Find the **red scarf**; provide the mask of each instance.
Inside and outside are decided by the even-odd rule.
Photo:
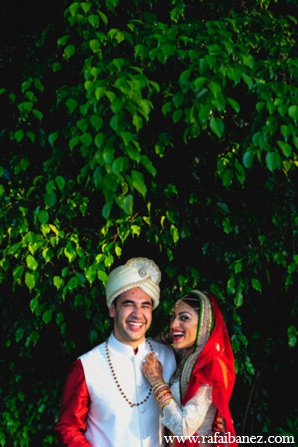
[[[235,379],[234,357],[226,326],[222,315],[216,300],[211,294],[205,294],[211,303],[214,320],[214,325],[208,340],[200,353],[199,353],[190,376],[187,388],[181,404],[185,405],[195,394],[203,383],[211,385],[213,389],[212,396],[212,401],[224,421],[224,433],[217,433],[217,446],[237,446],[235,431],[229,408],[229,403],[234,385]],[[193,442],[185,440],[183,446],[193,446]],[[177,446],[183,444],[176,441]]]

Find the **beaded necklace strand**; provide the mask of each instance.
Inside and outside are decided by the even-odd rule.
[[[114,380],[116,384],[118,389],[125,400],[130,406],[132,408],[136,406],[139,406],[145,403],[149,398],[152,393],[152,387],[150,387],[149,391],[145,399],[140,402],[134,403],[129,400],[122,388],[119,382],[114,368],[111,360],[108,343],[108,340],[106,340],[105,345],[107,358],[110,369]],[[152,353],[154,352],[153,349],[151,342],[148,340],[146,340],[149,346]]]

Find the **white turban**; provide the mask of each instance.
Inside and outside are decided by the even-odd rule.
[[[159,285],[161,278],[161,273],[157,265],[152,260],[145,258],[132,258],[123,265],[116,268],[110,272],[106,286],[106,303],[109,308],[116,297],[122,293],[134,287],[139,287],[150,296],[153,302],[153,310],[159,305],[160,290]]]

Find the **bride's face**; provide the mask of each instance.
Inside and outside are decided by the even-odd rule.
[[[171,315],[170,326],[170,330],[173,342],[173,347],[176,349],[185,349],[187,354],[188,353],[192,352],[195,344],[198,324],[198,313],[191,307],[187,304],[182,301],[175,306],[173,311]]]

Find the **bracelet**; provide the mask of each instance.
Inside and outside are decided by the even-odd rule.
[[[162,391],[157,394],[154,394],[156,399],[158,402],[162,400],[163,397],[169,395],[170,391],[167,389],[166,389]]]
[[[159,381],[161,382],[157,382],[153,387],[152,385],[152,391],[154,394],[155,390],[156,390],[161,386],[167,386],[167,383],[163,381]]]
[[[165,385],[161,385],[154,390],[153,389],[153,393],[155,396],[156,397],[161,394],[165,391],[167,391],[169,388],[167,384],[163,384]]]
[[[169,404],[172,398],[172,394],[167,383],[165,382],[159,382],[152,387],[152,391],[161,410],[163,410],[163,408]]]

